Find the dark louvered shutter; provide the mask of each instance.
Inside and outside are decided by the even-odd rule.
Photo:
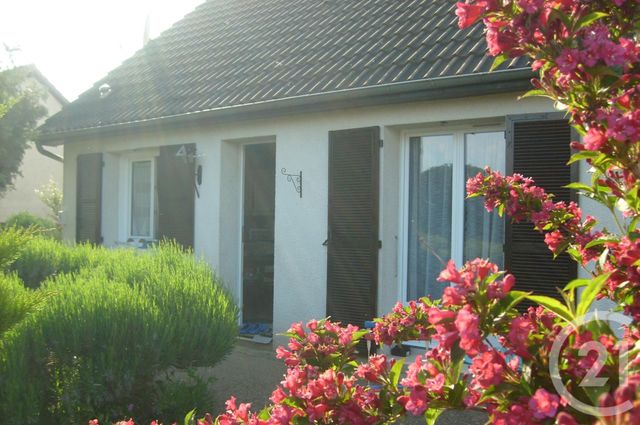
[[[101,231],[101,208],[102,186],[102,153],[94,153],[92,154],[82,154],[77,157],[77,168],[76,183],[77,187],[76,212],[76,242],[89,242],[94,244],[98,244],[102,242]]]
[[[549,193],[555,194],[555,200],[568,202],[573,200],[574,194],[564,186],[575,180],[575,168],[567,165],[571,152],[569,145],[572,137],[571,129],[566,120],[555,114],[544,114],[507,117],[507,171],[517,173],[533,178],[536,184],[542,187]],[[531,222],[507,225],[505,261],[506,268],[516,276],[516,289],[554,297],[559,297],[557,288],[561,288],[568,282],[576,277],[577,266],[566,253],[555,259],[545,243],[543,234],[533,229]]]
[[[376,313],[379,243],[378,239],[379,155],[380,144],[378,127],[335,131],[329,132],[329,190],[328,209],[327,296],[327,314],[334,320],[362,326],[365,320],[371,320]]]
[[[194,233],[195,172],[195,164],[192,158],[176,155],[183,145],[178,146],[162,146],[157,161],[157,170],[156,174],[157,184],[157,234],[158,239],[172,239],[186,247],[193,247]],[[195,144],[184,145],[184,151],[190,154],[195,153]]]

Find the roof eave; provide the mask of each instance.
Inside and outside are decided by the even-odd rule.
[[[291,97],[234,106],[223,107],[181,114],[72,130],[62,132],[40,134],[38,142],[48,145],[55,145],[85,137],[153,126],[162,126],[188,123],[205,118],[208,123],[220,119],[226,122],[266,118],[292,114],[316,112],[338,109],[409,102],[494,94],[527,89],[534,74],[529,68],[516,69],[438,78],[341,90],[337,91]]]

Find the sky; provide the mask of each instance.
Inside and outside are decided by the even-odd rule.
[[[6,67],[9,63],[2,44],[18,50],[11,55],[16,65],[34,64],[69,101],[74,99],[143,46],[145,23],[149,18],[149,35],[154,38],[206,0],[11,0],[0,0],[0,66]]]

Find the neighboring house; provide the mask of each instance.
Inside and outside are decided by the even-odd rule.
[[[63,154],[63,146],[51,147],[46,150],[60,158],[60,162],[50,155],[46,156],[39,152],[35,143],[30,142],[25,152],[20,170],[22,175],[15,178],[14,187],[8,190],[4,196],[0,198],[0,224],[15,213],[26,211],[38,216],[45,217],[50,214],[48,207],[41,201],[35,191],[53,180],[61,189],[63,180],[63,165],[61,161]],[[43,105],[47,110],[47,116],[51,116],[61,110],[68,102],[64,96],[49,82],[35,66],[31,65],[27,67],[29,84],[33,83],[44,90],[46,96],[43,101]]]
[[[553,262],[541,236],[526,226],[506,226],[504,221],[485,212],[477,199],[465,202],[465,179],[486,166],[532,176],[561,199],[569,200],[573,195],[563,188],[577,171],[564,165],[569,157],[570,127],[544,98],[516,99],[527,89],[532,74],[524,59],[510,60],[491,73],[481,26],[465,31],[458,30],[453,2],[446,0],[209,0],[117,68],[44,124],[42,143],[65,146],[65,239],[116,245],[174,236],[208,261],[235,294],[246,322],[272,322],[277,333],[286,329],[291,322],[332,315],[335,319],[357,323],[390,310],[396,301],[439,294],[443,285],[434,281],[448,257],[460,262],[478,256],[494,258],[516,274],[519,287],[549,294],[576,274],[576,266],[566,259]]]

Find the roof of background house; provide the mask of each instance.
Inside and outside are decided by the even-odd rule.
[[[273,110],[287,100],[305,98],[315,102],[332,94],[373,93],[384,95],[397,91],[415,90],[418,82],[433,88],[442,86],[434,83],[446,80],[460,85],[461,77],[487,75],[493,60],[487,56],[483,30],[480,25],[463,31],[458,28],[452,0],[208,0],[144,47],[41,126],[43,141],[92,129],[104,129],[173,117],[199,115],[208,111],[237,111],[245,106],[267,104]],[[493,77],[495,81],[528,69],[526,59],[517,59],[503,63]],[[101,99],[99,87],[107,83],[112,91]]]
[[[51,96],[58,102],[62,105],[67,105],[69,102],[61,92],[49,81],[35,65],[31,64],[23,66],[27,74],[38,81],[42,86],[46,88]]]

